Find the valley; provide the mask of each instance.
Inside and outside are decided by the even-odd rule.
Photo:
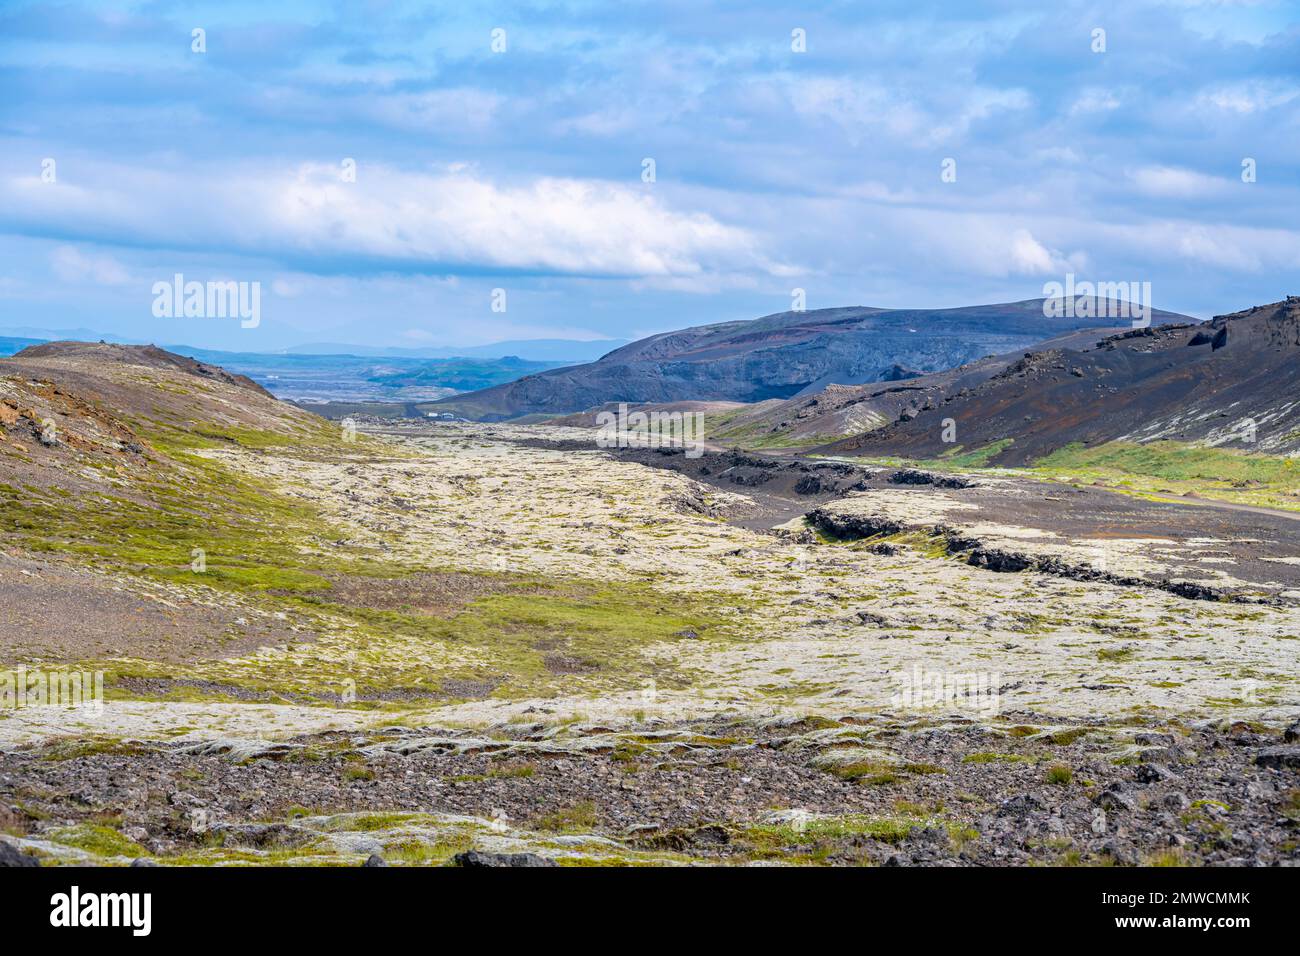
[[[596,449],[590,428],[407,420],[349,433],[274,400],[251,383],[160,352],[87,345],[7,359],[1,581],[9,668],[103,671],[106,697],[98,711],[50,706],[0,710],[0,781],[12,840],[50,862],[268,863],[441,862],[472,850],[570,864],[728,862],[1275,862],[1298,852],[1282,820],[1291,812],[1297,747],[1284,734],[1300,703],[1295,664],[1300,628],[1294,529],[1288,517],[1151,501],[1019,477],[942,473],[718,450],[695,460],[667,449]],[[38,440],[45,418],[57,422],[52,444]]]

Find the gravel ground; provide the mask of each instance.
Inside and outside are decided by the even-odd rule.
[[[1060,722],[1020,713],[983,724],[962,719],[859,718],[695,723],[670,727],[653,721],[637,727],[506,725],[486,733],[396,727],[365,737],[325,733],[277,745],[230,741],[202,745],[103,744],[101,748],[50,747],[0,754],[0,829],[31,850],[72,825],[108,825],[165,864],[169,856],[219,844],[258,847],[293,845],[284,835],[295,817],[358,811],[465,815],[541,835],[557,830],[605,838],[628,851],[672,851],[686,861],[917,865],[1131,864],[1288,865],[1300,862],[1300,745],[1295,728],[1285,734],[1255,725],[1146,727]]]

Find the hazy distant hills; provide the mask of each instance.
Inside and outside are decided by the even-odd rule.
[[[581,341],[562,339],[514,340],[472,347],[407,349],[336,344],[309,344],[283,350],[238,352],[181,345],[165,345],[170,351],[246,375],[282,399],[304,402],[421,402],[504,383],[527,374],[589,361],[626,342],[622,340]],[[133,344],[115,336],[87,329],[59,330],[25,327],[0,329],[0,356],[12,355],[29,346],[52,341],[73,341]]]
[[[825,447],[831,453],[933,458],[960,449],[996,448],[987,461],[995,465],[1023,465],[1073,442],[1089,446],[1115,440],[1142,442],[1169,439],[1287,454],[1300,449],[1300,296],[1216,318],[1204,324],[1122,331],[1086,348],[1053,347],[1034,350],[980,383],[959,383],[931,394],[925,406],[887,425]],[[953,422],[956,443],[943,441],[945,421]]]
[[[513,380],[522,376],[561,366],[560,362],[528,361],[515,356],[505,356],[500,358],[452,358],[431,360],[414,369],[375,375],[369,381],[388,387],[402,389],[424,386],[434,386],[453,389],[459,392],[481,389]]]
[[[376,346],[336,342],[307,343],[288,347],[254,350],[250,340],[248,352],[225,348],[167,345],[163,348],[216,355],[240,355],[351,356],[368,358],[431,359],[460,358],[500,358],[511,356],[530,361],[558,364],[574,364],[593,361],[628,342],[624,339],[577,340],[573,339],[508,340],[473,346],[430,346],[416,347]],[[30,326],[0,327],[0,351],[10,342],[23,342],[11,351],[16,352],[27,344],[52,341],[77,341],[143,345],[148,343],[86,328],[66,329],[50,329]]]
[[[501,420],[532,414],[568,414],[610,402],[736,401],[750,403],[814,393],[831,384],[852,385],[950,369],[986,356],[1010,352],[1068,332],[1108,324],[1097,317],[1045,317],[1042,298],[1019,302],[950,309],[908,310],[850,307],[775,314],[752,320],[720,323],[654,335],[613,350],[595,362],[530,375],[503,385],[441,400],[435,406],[472,419]],[[1154,310],[1150,320],[1156,324],[1197,321],[1187,316]],[[1118,319],[1116,327],[1131,327],[1130,319]]]
[[[525,360],[513,355],[499,358],[457,358],[435,359],[407,356],[364,356],[331,354],[263,353],[235,353],[173,345],[174,352],[246,375],[280,398],[300,402],[419,402],[506,382],[529,373],[557,367],[560,363]]]
[[[616,339],[586,341],[565,339],[533,339],[529,340],[506,340],[478,346],[405,348],[399,347],[374,347],[337,343],[311,343],[283,349],[282,354],[305,355],[351,355],[365,357],[391,357],[436,359],[451,358],[501,358],[509,356],[529,361],[545,362],[553,364],[574,364],[596,360],[613,349],[626,344],[626,340]]]

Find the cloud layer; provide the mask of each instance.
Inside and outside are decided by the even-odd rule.
[[[267,320],[247,347],[274,347],[334,333],[409,344],[411,337],[467,342],[510,328],[617,336],[778,311],[798,285],[813,307],[846,304],[933,306],[1029,297],[1067,270],[1098,280],[1152,281],[1157,306],[1207,315],[1300,292],[1300,74],[1300,16],[1291,2],[962,3],[782,4],[685,3],[435,6],[398,2],[257,5],[199,3],[170,14],[153,2],[14,3],[0,10],[0,197],[0,325],[93,326],[117,334],[230,345],[225,330],[157,328],[142,288],[175,271],[261,280],[271,289]],[[495,287],[510,288],[511,315],[484,314]],[[191,51],[194,28],[205,29],[206,53]],[[496,28],[505,30],[505,51],[490,46]],[[346,158],[356,160],[355,182],[342,175]]]

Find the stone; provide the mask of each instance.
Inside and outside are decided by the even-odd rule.
[[[6,841],[0,840],[0,868],[18,868],[39,867],[40,863],[38,859],[30,855],[21,853],[16,847]]]
[[[1031,794],[1020,794],[1005,801],[1000,805],[997,812],[998,816],[1008,816],[1025,817],[1032,813],[1038,813],[1045,812],[1047,808],[1039,799]]]
[[[371,853],[362,865],[364,867],[386,867],[389,865],[383,857],[377,854]]]
[[[1165,733],[1145,732],[1140,732],[1134,735],[1134,739],[1137,744],[1145,746],[1172,747],[1175,742],[1173,735]]]
[[[453,860],[456,866],[468,868],[523,867],[553,867],[558,865],[554,860],[531,853],[492,853],[472,850],[456,854]]]
[[[1098,795],[1094,802],[1100,807],[1106,810],[1116,811],[1133,812],[1137,809],[1136,800],[1113,783],[1110,788]]]
[[[1256,765],[1263,767],[1282,769],[1300,769],[1300,745],[1280,745],[1261,749],[1253,760]]]
[[[1159,764],[1144,763],[1138,766],[1135,776],[1140,783],[1147,784],[1157,783],[1175,778],[1175,774],[1168,768]]]

